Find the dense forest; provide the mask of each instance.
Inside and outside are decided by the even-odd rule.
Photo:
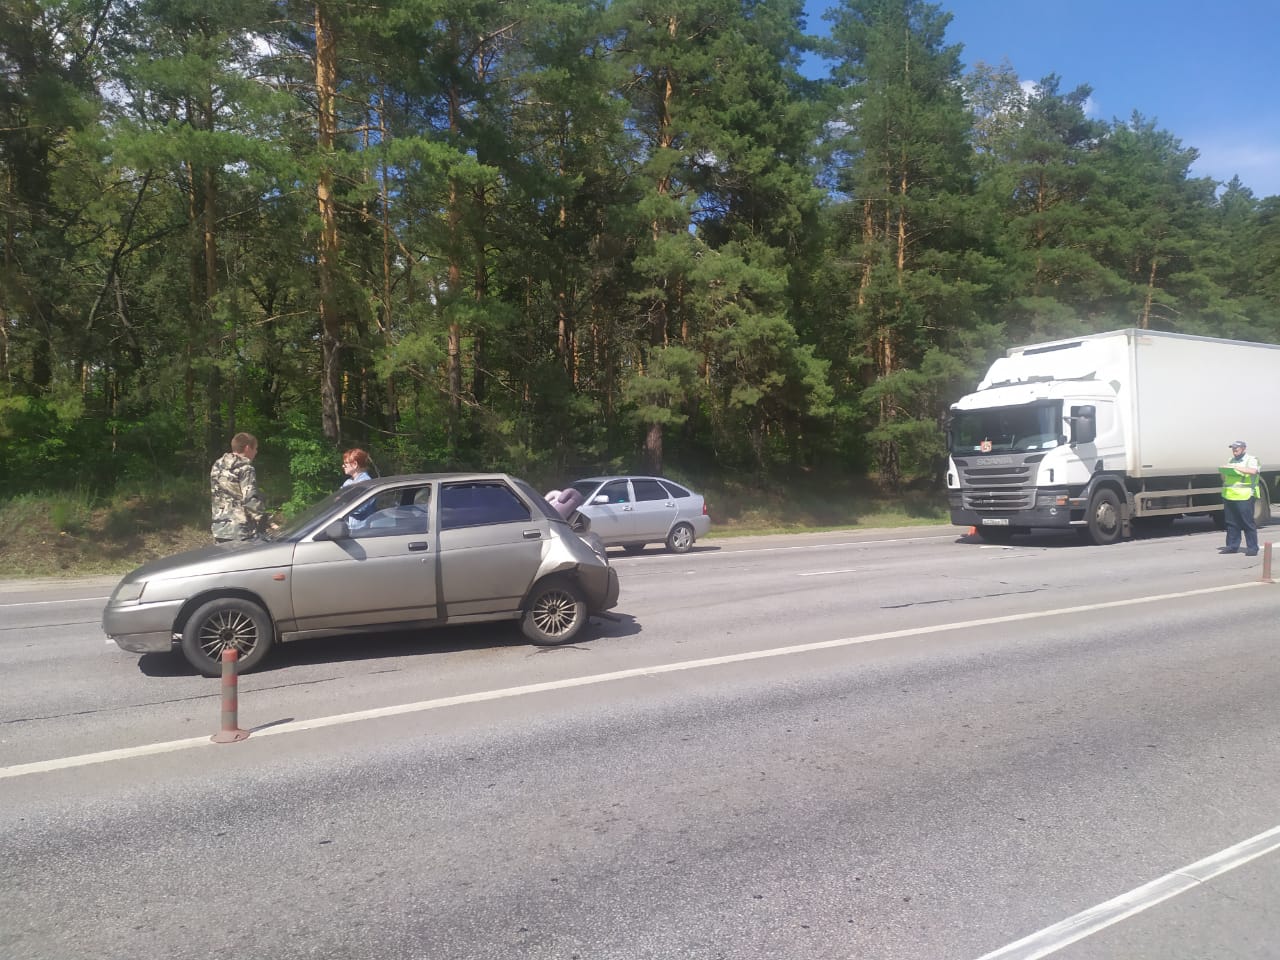
[[[1103,122],[1086,114],[1087,85],[1065,91],[1056,75],[1023,85],[1011,64],[966,64],[942,6],[911,0],[846,0],[829,11],[820,38],[797,0],[326,0],[3,0],[0,4],[0,447],[7,495],[68,485],[108,490],[153,476],[202,478],[235,431],[253,431],[282,458],[295,502],[339,479],[335,448],[365,445],[382,473],[459,468],[507,469],[535,480],[616,468],[781,481],[799,472],[875,478],[892,486],[938,475],[946,407],[1006,345],[1126,326],[1280,342],[1280,198],[1190,175],[1197,151],[1139,113]]]

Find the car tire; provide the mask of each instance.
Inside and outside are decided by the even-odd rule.
[[[233,643],[238,650],[237,673],[244,673],[254,669],[268,653],[274,643],[274,628],[269,616],[258,604],[239,598],[219,598],[201,605],[187,620],[182,633],[181,650],[194,668],[206,677],[220,677],[222,650]]]
[[[568,642],[574,638],[588,618],[585,599],[577,585],[569,578],[556,576],[539,581],[529,593],[521,621],[522,632],[529,641],[537,645],[558,645]]]
[[[667,549],[673,553],[680,554],[688,553],[694,544],[695,536],[693,528],[690,524],[682,522],[676,524],[670,531],[666,540]]]

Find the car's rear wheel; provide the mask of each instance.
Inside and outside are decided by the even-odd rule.
[[[185,624],[181,644],[183,654],[196,670],[208,677],[220,676],[223,650],[231,646],[237,650],[237,672],[244,673],[255,668],[267,654],[274,642],[274,631],[270,618],[262,608],[253,602],[239,598],[220,598],[208,602],[197,608]]]
[[[676,524],[669,533],[666,542],[667,549],[674,553],[681,554],[689,552],[693,545],[695,537],[693,527],[687,523],[680,522]]]
[[[579,632],[588,617],[585,600],[578,586],[567,577],[549,577],[535,585],[529,596],[521,622],[521,629],[527,639],[538,645],[556,645],[568,642]]]

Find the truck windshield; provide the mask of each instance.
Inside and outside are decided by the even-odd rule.
[[[1064,442],[1061,401],[1047,401],[1020,406],[970,410],[953,410],[949,432],[949,452],[958,455],[1036,451],[1055,447]]]

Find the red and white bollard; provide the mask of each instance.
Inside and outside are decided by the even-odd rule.
[[[221,661],[222,665],[221,688],[222,692],[221,721],[221,730],[210,738],[214,743],[229,743],[244,740],[250,736],[250,732],[238,728],[238,676],[237,671],[238,651],[232,644],[223,648]]]

